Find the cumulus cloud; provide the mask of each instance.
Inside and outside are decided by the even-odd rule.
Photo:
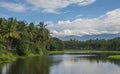
[[[48,27],[52,33],[53,36],[61,36],[74,35],[81,36],[86,35],[101,34],[107,33],[111,34],[120,33],[120,8],[118,9],[116,9],[112,11],[108,12],[107,13],[96,18],[88,18],[90,19],[86,18],[88,19],[79,18],[72,21],[68,20],[64,21],[58,21],[58,23],[53,25],[53,22],[51,26],[48,25]]]
[[[0,7],[2,7],[11,11],[18,12],[22,12],[26,10],[26,9],[25,5],[21,4],[13,3],[1,1],[0,3]]]
[[[72,4],[77,4],[81,6],[85,6],[93,3],[97,0],[27,0],[25,1],[33,5],[33,10],[42,9],[43,9],[43,12],[54,13],[59,13],[58,10],[59,9],[64,8]]]

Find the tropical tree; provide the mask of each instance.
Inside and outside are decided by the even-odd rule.
[[[35,42],[36,40],[35,44],[36,43],[37,50],[36,48],[37,52],[41,52],[39,53],[44,54],[46,53],[46,49],[45,48],[47,44],[47,42],[48,42],[50,37],[49,32],[48,28],[47,30],[46,28],[47,24],[45,24],[42,22],[41,21],[38,25],[38,28],[36,28],[36,35]]]
[[[0,20],[0,41],[2,38],[2,32],[1,34],[2,28],[2,23],[3,19],[1,17]]]
[[[64,49],[64,42],[63,41],[59,39],[54,37],[55,38],[51,38],[49,43],[46,48],[48,49],[46,50],[52,51],[56,51],[54,50],[61,51]]]
[[[33,41],[33,40],[35,37],[35,33],[36,29],[34,25],[34,23],[30,23],[27,29],[27,31],[29,35],[29,39]]]
[[[48,40],[49,38],[49,31],[50,30],[46,29],[47,24],[45,24],[42,22],[41,22],[38,24],[39,28],[38,32],[40,37],[40,42],[42,42],[42,43]]]
[[[5,22],[5,26],[3,28],[3,38],[5,38],[6,46],[6,47],[8,50],[12,50],[12,43],[13,39],[17,39],[20,38],[19,34],[20,33],[16,31],[16,29],[17,23],[15,19],[11,18],[9,18],[8,21]]]
[[[3,24],[4,19],[2,18],[0,18],[0,41],[2,38],[2,36]]]
[[[4,49],[7,53],[9,49],[10,50],[14,51],[12,50],[15,49],[17,50],[14,50],[17,55],[30,55],[32,52],[32,54],[36,53],[41,55],[46,54],[47,50],[45,49],[49,46],[48,45],[50,46],[50,48],[54,47],[55,44],[55,50],[57,49],[61,50],[63,48],[61,48],[63,44],[63,42],[61,40],[53,38],[52,40],[52,36],[51,38],[49,31],[46,27],[48,25],[43,22],[40,22],[37,26],[33,23],[28,24],[27,22],[23,21],[17,21],[17,20],[13,18],[3,19],[5,18],[0,18],[0,50],[1,48],[4,52]],[[52,44],[49,44],[50,42]]]

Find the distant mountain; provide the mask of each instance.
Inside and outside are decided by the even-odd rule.
[[[79,36],[72,35],[63,37],[58,37],[62,40],[66,40],[75,39],[79,40],[84,41],[92,39],[92,40],[99,39],[112,39],[116,37],[120,37],[120,33],[116,34],[105,34],[91,35],[85,35],[81,37]]]

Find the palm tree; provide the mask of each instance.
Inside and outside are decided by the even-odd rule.
[[[43,54],[46,53],[45,47],[47,42],[49,39],[49,31],[50,30],[46,29],[47,24],[45,24],[42,22],[41,22],[38,24],[38,28],[36,28],[36,39],[35,37],[36,41],[35,39],[36,43],[37,46],[36,46],[38,50],[36,50]],[[41,48],[41,49],[40,50],[40,48]]]
[[[44,22],[41,22],[37,25],[39,26],[39,30],[38,31],[40,36],[40,40],[42,43],[48,40],[49,38],[49,33],[48,29],[46,29],[47,24],[44,24]]]
[[[5,20],[4,18],[0,18],[0,39],[2,42],[4,38],[3,37],[3,31]]]
[[[0,32],[0,41],[2,38],[2,34]],[[1,31],[1,30],[0,29],[0,31]]]
[[[35,29],[34,23],[30,23],[27,29],[27,31],[29,35],[29,39],[33,41],[33,40],[35,36],[35,31],[36,27]]]
[[[0,20],[0,41],[2,38],[2,32],[1,34],[2,28],[2,23],[3,19],[1,17]]]
[[[20,33],[16,31],[16,29],[17,23],[15,19],[11,18],[9,18],[6,22],[4,27],[3,28],[3,38],[5,38],[6,42],[6,46],[8,50],[12,50],[12,43],[13,39],[17,39],[20,38],[19,34]]]

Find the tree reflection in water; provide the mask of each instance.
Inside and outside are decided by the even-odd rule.
[[[6,74],[49,74],[50,67],[52,64],[52,62],[49,58],[45,57],[33,57],[35,58],[30,58],[23,60],[25,59],[18,59],[14,62],[9,64],[9,69],[4,68],[5,67],[7,66],[5,64],[3,68],[2,71],[4,69],[6,72],[7,73],[3,72],[1,73]]]

